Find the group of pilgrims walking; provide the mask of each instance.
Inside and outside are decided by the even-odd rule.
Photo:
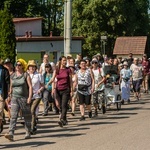
[[[43,57],[43,62],[39,67],[34,60],[29,60],[28,63],[23,59],[18,59],[14,66],[9,58],[0,63],[0,121],[1,131],[2,133],[3,123],[5,119],[4,110],[5,108],[8,115],[9,129],[8,133],[4,137],[13,142],[14,138],[17,120],[19,116],[24,118],[25,131],[26,129],[25,139],[29,139],[33,135],[37,133],[38,129],[37,121],[38,117],[39,109],[39,105],[42,99],[43,107],[43,111],[42,115],[45,116],[49,115],[49,111],[53,108],[58,116],[59,114],[58,125],[61,127],[68,125],[67,112],[69,106],[71,109],[71,115],[73,116],[77,115],[76,112],[76,106],[79,105],[81,115],[79,120],[82,121],[86,120],[86,117],[92,118],[98,116],[98,110],[99,105],[98,96],[96,90],[105,90],[105,82],[108,76],[106,73],[105,68],[107,66],[117,66],[115,71],[118,76],[118,83],[120,86],[122,100],[122,104],[126,103],[130,103],[130,94],[132,90],[137,101],[141,98],[141,94],[140,90],[142,84],[143,92],[148,93],[149,84],[150,62],[145,54],[143,56],[141,59],[137,58],[133,58],[132,52],[130,53],[128,58],[123,59],[121,58],[109,58],[105,56],[103,57],[99,54],[94,55],[91,60],[87,57],[82,58],[81,54],[77,54],[77,58],[75,59],[70,55],[66,56],[61,56],[56,64],[49,62],[49,55],[45,54]],[[88,112],[88,116],[85,115],[85,108]]]

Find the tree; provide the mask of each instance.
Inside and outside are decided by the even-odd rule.
[[[4,59],[9,58],[13,61],[11,62],[15,62],[16,50],[16,43],[15,32],[15,28],[13,22],[13,18],[11,14],[9,12],[7,8],[3,9],[5,10],[0,10],[0,30],[1,28],[0,33],[0,57]]]
[[[115,40],[118,36],[125,36],[144,35],[148,35],[149,26],[148,21],[148,14],[149,0],[91,0],[73,0],[73,21],[72,19],[73,27],[73,35],[83,36],[85,38],[85,42],[83,46],[83,49],[93,55],[95,53],[99,52],[103,53],[102,49],[101,48],[101,43],[100,39],[101,35],[105,35],[108,37],[107,44],[107,48],[106,50],[108,55],[112,55],[112,51],[114,46]]]

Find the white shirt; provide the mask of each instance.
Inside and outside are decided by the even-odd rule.
[[[42,73],[42,76],[45,72],[45,65],[47,64],[43,63],[42,63],[40,67],[42,71],[41,75]],[[52,67],[53,71],[55,70],[55,64],[53,62],[49,62],[49,63]]]
[[[143,73],[143,66],[139,64],[137,65],[133,64],[130,66],[130,70],[132,71],[132,77],[134,81],[144,78],[141,76],[143,75],[142,71]]]
[[[41,95],[37,93],[41,86],[41,84],[45,83],[44,82],[44,79],[42,75],[37,72],[33,73],[35,74],[29,74],[31,79],[33,92],[33,96],[32,99],[41,98]]]

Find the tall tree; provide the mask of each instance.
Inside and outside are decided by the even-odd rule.
[[[112,54],[112,52],[116,37],[121,36],[147,35],[148,33],[149,26],[148,21],[148,14],[149,0],[91,0],[73,0],[73,35],[77,35],[85,37],[85,42],[83,46],[83,50],[87,50],[92,54],[98,52],[101,50],[101,40],[100,42],[101,35],[106,35],[108,38],[107,44],[107,48],[106,50],[107,54]],[[102,50],[101,53],[103,53]]]
[[[4,59],[9,58],[13,61],[11,62],[15,62],[16,50],[16,43],[15,32],[15,28],[13,22],[13,18],[11,14],[9,12],[7,8],[3,9],[5,10],[0,10],[0,30],[1,28],[0,33],[0,57]]]

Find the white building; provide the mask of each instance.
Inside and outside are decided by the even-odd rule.
[[[16,38],[17,42],[16,45],[17,57],[19,58],[23,58],[27,61],[31,59],[38,60],[36,61],[41,62],[42,58],[45,53],[49,53],[51,61],[52,61],[56,62],[59,58],[60,56],[64,54],[64,37],[57,36],[53,36],[52,33],[53,32],[50,32],[50,36],[42,36],[42,18],[14,18],[13,21],[15,25],[16,33]],[[81,53],[82,49],[82,43],[83,37],[72,37],[72,46],[71,53],[73,56],[78,53]]]

